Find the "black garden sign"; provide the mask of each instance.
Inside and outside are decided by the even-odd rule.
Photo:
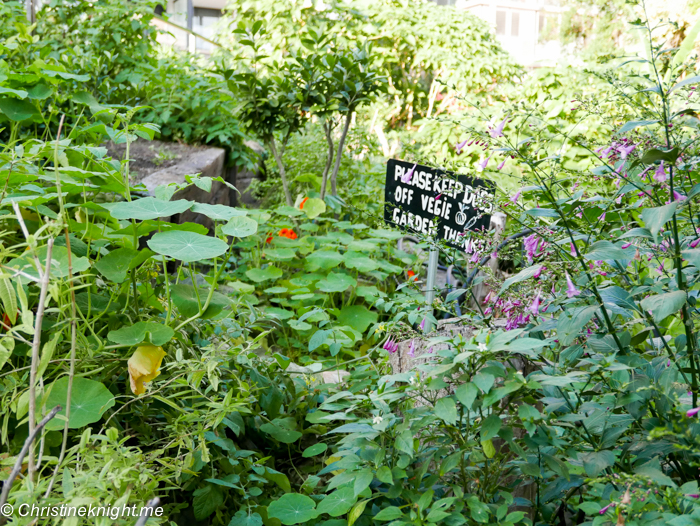
[[[387,223],[409,231],[432,236],[458,249],[464,250],[468,238],[465,232],[479,230],[488,230],[490,222],[490,214],[493,208],[493,188],[487,181],[443,170],[392,159],[388,161],[385,191],[385,201],[384,218]]]

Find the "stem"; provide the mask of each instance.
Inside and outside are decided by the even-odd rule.
[[[328,151],[326,163],[322,176],[322,180],[320,196],[321,200],[325,198],[328,179],[328,175],[331,167],[333,163],[334,151],[334,145],[331,133],[332,129],[331,128],[330,122],[328,119],[323,125],[327,143],[328,145]]]
[[[282,159],[276,148],[274,136],[267,141],[268,146],[274,157],[279,171],[282,182],[284,192],[286,201],[288,206],[293,206],[293,202],[286,175],[286,173]]]
[[[345,141],[352,118],[353,110],[349,110],[346,116],[345,122],[340,139],[337,151],[334,168],[331,177],[331,188],[333,196],[337,196],[337,175],[339,171]]]
[[[41,268],[37,268],[41,276],[40,281],[41,287],[35,322],[35,329],[32,347],[32,353],[30,375],[29,406],[29,435],[33,436],[36,429],[36,393],[37,371],[39,363],[39,351],[41,343],[41,331],[44,312],[49,283],[53,244],[53,240],[51,237],[47,243],[47,252],[45,270],[42,272]],[[29,446],[28,469],[28,479],[33,482],[35,469],[34,450],[34,445],[32,441]]]

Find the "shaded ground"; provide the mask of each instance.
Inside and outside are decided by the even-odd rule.
[[[136,179],[139,180],[157,171],[173,166],[178,163],[187,160],[193,154],[202,150],[207,147],[187,145],[183,143],[167,142],[157,140],[149,141],[139,139],[130,145],[130,171],[136,175]],[[111,141],[105,144],[110,156],[116,159],[123,160],[127,144],[116,144]]]

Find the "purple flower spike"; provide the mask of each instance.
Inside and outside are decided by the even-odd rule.
[[[696,416],[700,411],[700,407],[696,407],[698,408],[694,408],[687,411],[686,416],[690,418]]]
[[[673,192],[674,201],[681,201],[686,200],[686,196],[682,194],[681,194],[675,190]]]
[[[537,271],[533,277],[534,279],[538,279],[541,275],[547,268],[546,266],[541,266]]]
[[[391,353],[395,353],[398,349],[398,343],[394,342],[392,338],[389,338],[385,343],[383,347],[383,349]]]
[[[414,172],[417,166],[417,162],[408,172],[401,177],[401,182],[405,184],[407,184],[411,182],[413,175]]]
[[[608,509],[615,504],[614,502],[609,504],[600,510],[599,514],[601,515],[605,514]]]
[[[457,155],[461,155],[462,151],[467,144],[467,143],[469,139],[465,139],[463,142],[456,144],[455,149],[456,149],[456,153]]]
[[[539,314],[540,300],[540,291],[538,290],[534,299],[529,309],[531,313],[535,316]]]
[[[700,242],[700,238],[698,238],[690,243],[690,247],[693,248],[697,247]]]
[[[521,195],[522,194],[522,190],[518,190],[509,200],[513,203],[516,204]]]
[[[423,332],[425,329],[427,318],[423,318],[422,322],[420,323],[419,327]]]
[[[581,293],[580,292],[575,286],[568,273],[566,273],[567,287],[567,296],[570,298],[577,296]]]
[[[629,154],[630,153],[636,148],[636,144],[631,144],[633,145],[625,146],[620,146],[616,149],[620,154],[621,159],[626,159]]]
[[[500,170],[504,167],[506,161],[505,159],[497,166],[497,170],[501,171]]]
[[[660,183],[662,183],[666,181],[667,180],[667,176],[664,165],[664,161],[662,160],[660,164],[655,171],[654,176],[653,175],[654,180]]]
[[[631,242],[629,242],[624,244],[620,247],[623,249],[625,249],[631,246]]]
[[[697,499],[700,498],[700,494],[687,494],[684,496]]]
[[[409,356],[414,357],[415,355],[415,347],[416,349],[415,339],[412,339],[408,353]]]
[[[491,156],[481,160],[477,163],[477,171],[481,172],[484,171],[489,161]]]
[[[573,242],[571,242],[570,245],[570,252],[572,257],[576,257],[577,256],[576,252],[576,248]]]

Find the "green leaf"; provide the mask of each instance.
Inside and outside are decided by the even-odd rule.
[[[25,252],[19,257],[6,262],[8,267],[18,269],[29,275],[34,277],[38,282],[39,274],[36,268],[36,263],[33,254],[35,253],[42,266],[46,263],[48,249],[46,245],[37,248],[34,253],[30,250]],[[50,279],[64,278],[69,275],[69,270],[68,251],[66,247],[54,245],[52,252],[50,270]],[[74,276],[86,270],[90,267],[90,263],[88,259],[84,257],[77,257],[72,253],[71,258],[72,271]],[[29,282],[29,278],[19,275],[16,279],[21,283]]]
[[[326,443],[320,442],[305,449],[302,455],[305,458],[309,458],[320,454],[326,451],[328,447]]]
[[[687,298],[685,291],[675,291],[673,292],[651,296],[642,300],[641,305],[645,311],[651,311],[654,320],[658,323],[670,315],[681,309],[685,303]]]
[[[296,253],[294,249],[288,248],[279,248],[277,249],[266,249],[264,253],[267,259],[274,261],[288,261],[293,259],[296,257]]]
[[[185,200],[169,201],[164,201],[151,197],[146,197],[130,201],[126,201],[114,203],[100,203],[100,206],[109,210],[111,215],[116,219],[123,220],[127,219],[148,220],[169,217],[183,212],[188,210],[193,206],[193,202]]]
[[[11,88],[5,87],[0,86],[0,94],[10,93],[16,96],[21,99],[23,99],[27,97],[28,93],[27,91],[21,90],[16,90]]]
[[[512,285],[514,284],[531,278],[541,269],[542,265],[535,265],[522,270],[518,274],[507,279],[502,286],[498,294],[499,296]]]
[[[308,198],[304,204],[302,210],[306,215],[309,219],[313,219],[324,213],[326,210],[326,205],[324,201],[318,198]]]
[[[283,443],[287,444],[296,443],[303,434],[293,429],[289,429],[285,424],[284,420],[276,419],[271,422],[266,423],[260,426],[260,430],[270,435],[277,440]]]
[[[388,466],[381,466],[376,473],[376,478],[380,481],[393,486],[393,476],[391,470]]]
[[[373,520],[384,521],[391,521],[403,516],[403,514],[399,508],[395,506],[390,506],[383,509],[373,517]]]
[[[653,236],[656,243],[658,243],[658,234],[660,230],[673,216],[679,203],[675,201],[664,206],[653,208],[647,208],[643,210],[641,216],[646,228],[650,231]]]
[[[404,430],[397,435],[395,442],[395,448],[407,454],[411,457],[413,457],[414,453],[413,436],[410,430]]]
[[[664,150],[653,148],[645,152],[640,160],[645,164],[652,164],[661,161],[663,161],[671,165],[675,163],[679,155],[679,150],[677,146],[671,150]]]
[[[147,342],[157,346],[161,346],[167,343],[174,335],[173,329],[160,323],[154,322],[145,322],[141,321],[133,325],[110,331],[107,336],[109,340],[115,343],[123,345],[136,345],[145,342]]]
[[[481,441],[482,449],[487,458],[492,458],[495,456],[496,450],[494,445],[493,444],[492,440],[488,439],[489,440],[483,440]]]
[[[484,420],[481,426],[480,433],[481,438],[482,442],[490,439],[496,436],[502,425],[502,421],[498,415],[492,414]]]
[[[481,372],[474,376],[472,380],[473,384],[483,391],[485,394],[489,392],[494,383],[495,378],[492,374]]]
[[[605,469],[614,465],[616,460],[615,455],[613,451],[605,450],[606,451],[591,452],[584,454],[579,454],[579,458],[583,461],[583,466],[587,476],[592,478],[595,477]]]
[[[229,206],[218,204],[213,205],[206,203],[194,203],[191,209],[192,212],[204,215],[215,221],[228,221],[237,216],[245,216],[247,212]]]
[[[363,513],[368,502],[370,502],[370,498],[357,503],[351,510],[348,516],[348,526],[352,526],[359,518]]]
[[[690,250],[686,250],[682,251],[682,256],[691,264],[700,269],[700,249],[692,249]]]
[[[349,288],[357,285],[357,281],[349,275],[340,273],[331,272],[325,279],[318,281],[317,286],[318,290],[325,292],[343,292]]]
[[[69,429],[78,429],[99,421],[104,413],[115,404],[114,396],[102,383],[77,376],[73,381],[71,397]],[[48,410],[59,404],[63,409],[56,414],[65,416],[67,401],[68,377],[64,376],[53,382],[46,387],[47,394],[43,402]],[[54,431],[63,429],[65,421],[58,418],[54,418],[46,424],[45,429]]]
[[[338,252],[324,251],[318,251],[311,254],[306,258],[307,268],[313,271],[321,269],[327,270],[338,266],[344,259],[343,255]]]
[[[337,490],[324,498],[317,507],[318,514],[326,513],[333,517],[338,517],[347,513],[356,502],[356,497],[352,488],[346,487]]]
[[[267,512],[269,517],[279,519],[285,525],[292,525],[304,523],[317,517],[318,513],[315,507],[315,502],[307,496],[295,493],[291,493],[284,495],[279,499],[268,505]]]
[[[361,305],[350,305],[342,308],[338,315],[338,320],[340,324],[349,326],[358,331],[363,333],[370,325],[376,323],[378,318],[378,312],[369,310],[366,306]]]
[[[191,232],[173,230],[156,234],[147,242],[149,247],[156,253],[168,256],[182,261],[187,263],[214,258],[226,253],[229,247],[225,242],[219,239]]]
[[[654,482],[662,486],[667,486],[676,487],[676,485],[671,478],[666,475],[659,469],[649,465],[644,465],[634,469],[634,473],[648,477]]]
[[[630,132],[638,127],[644,127],[649,126],[655,124],[659,122],[658,120],[639,120],[637,121],[629,121],[622,126],[615,134],[620,135]]]
[[[466,409],[470,410],[474,401],[476,398],[479,392],[478,388],[474,384],[470,383],[461,384],[455,391],[455,395],[460,402]]]
[[[349,251],[344,254],[344,260],[345,264],[348,268],[355,269],[363,273],[370,272],[379,268],[378,263],[360,252]]]
[[[248,237],[256,233],[258,229],[258,223],[252,218],[245,216],[235,216],[227,224],[222,226],[221,230],[224,234],[240,238]]]
[[[444,397],[437,401],[434,407],[434,414],[448,424],[453,425],[456,423],[458,415],[456,405],[454,401],[451,397]]]
[[[590,320],[599,306],[582,306],[568,309],[560,315],[557,321],[557,332],[562,345],[569,345],[578,337],[581,330]]]
[[[374,475],[371,470],[365,469],[355,474],[355,480],[353,485],[354,495],[356,497],[369,487],[374,478]]]
[[[95,263],[94,268],[100,272],[107,279],[115,283],[122,283],[126,280],[128,272],[144,261],[154,253],[149,250],[145,250],[140,252],[129,248],[120,248],[110,252]],[[137,260],[139,262],[134,265]]]
[[[260,514],[255,512],[251,512],[251,508],[246,508],[238,511],[231,519],[228,526],[262,526],[263,522]]]
[[[583,256],[585,259],[593,261],[602,260],[619,260],[632,259],[635,254],[635,247],[629,247],[625,250],[618,247],[611,242],[603,240],[592,244],[588,253]]]
[[[285,493],[291,493],[291,485],[287,476],[282,473],[275,470],[269,467],[265,467],[265,473],[264,477],[271,481],[281,488]]]
[[[198,314],[200,309],[200,305],[204,306],[209,289],[208,287],[199,287],[199,303],[197,299],[197,293],[192,285],[182,284],[171,285],[171,298],[183,318],[189,318]],[[202,319],[210,319],[216,316],[226,307],[231,304],[227,296],[217,292],[213,292],[211,300],[207,309],[201,316]]]
[[[194,496],[192,504],[194,514],[196,519],[201,520],[205,519],[211,515],[217,508],[223,504],[223,494],[217,485],[209,484],[194,491]]]
[[[283,276],[283,271],[280,269],[269,264],[266,268],[262,269],[258,268],[254,268],[246,271],[246,276],[256,283],[269,280],[275,280]]]
[[[28,101],[17,99],[13,97],[0,97],[0,111],[6,115],[11,120],[17,122],[26,120],[39,113],[36,107]]]
[[[18,307],[16,294],[11,282],[8,278],[0,278],[0,297],[4,310],[12,325],[16,323]]]
[[[487,523],[489,520],[490,513],[487,505],[480,502],[476,496],[471,496],[467,501],[471,516],[475,521],[483,523]]]

